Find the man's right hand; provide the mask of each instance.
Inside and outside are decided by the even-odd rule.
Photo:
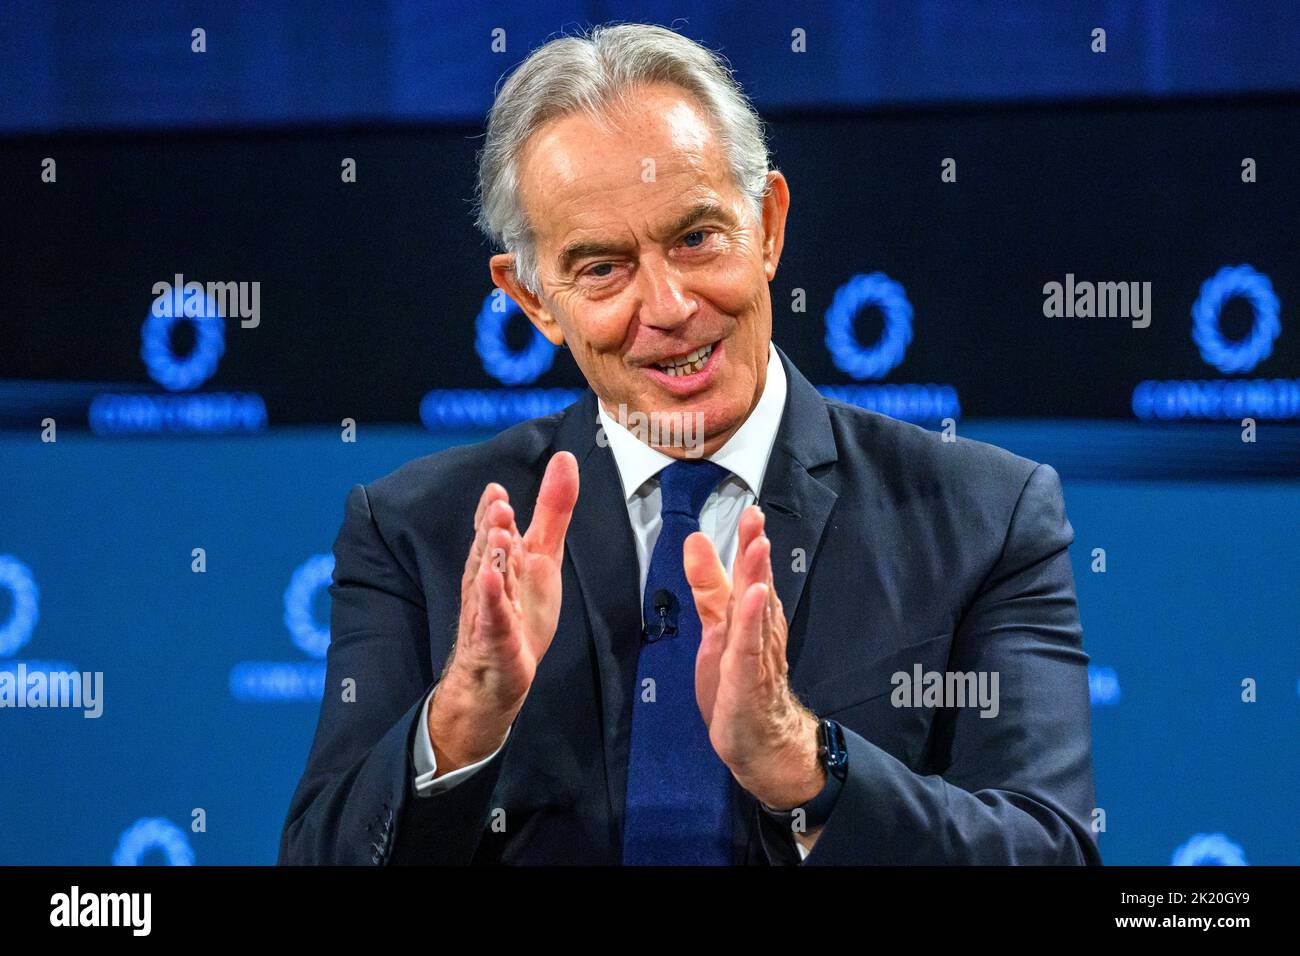
[[[562,592],[561,573],[565,536],[577,500],[579,484],[577,461],[569,452],[558,452],[547,465],[527,534],[519,534],[505,488],[495,482],[485,486],[475,514],[475,535],[462,578],[460,614],[456,644],[428,709],[428,728],[439,776],[482,759],[498,749],[524,702],[542,656],[548,648],[558,625]]]

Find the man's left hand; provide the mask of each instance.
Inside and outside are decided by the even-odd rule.
[[[731,582],[711,541],[701,532],[692,533],[684,544],[684,565],[703,630],[696,665],[696,697],[714,749],[744,789],[774,810],[787,810],[807,802],[821,790],[826,779],[817,756],[817,718],[795,698],[787,680],[787,621],[773,582],[770,541],[765,534],[763,512],[752,504],[742,513]]]

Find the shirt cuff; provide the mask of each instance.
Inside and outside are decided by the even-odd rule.
[[[500,746],[491,754],[481,760],[438,777],[436,759],[428,731],[428,710],[433,694],[432,689],[420,710],[419,722],[412,749],[412,762],[415,770],[414,787],[417,797],[428,797],[448,790],[470,777],[499,754],[509,736],[509,728]]]
[[[790,844],[794,846],[799,856],[799,861],[802,862],[807,858],[811,851],[806,849],[798,840],[792,830],[782,827],[784,834],[784,839],[788,840]],[[760,802],[760,817],[765,809],[769,814],[768,819],[772,819],[771,814],[779,814],[783,811],[776,811]]]

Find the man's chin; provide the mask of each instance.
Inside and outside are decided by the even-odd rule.
[[[731,410],[724,412],[696,410],[692,411],[693,441],[689,447],[690,457],[700,457],[714,452],[729,440],[744,421],[744,414],[738,414]]]
[[[650,409],[643,406],[632,409],[625,404],[608,410],[619,423],[641,441],[672,457],[698,458],[713,452],[730,437],[743,421],[744,417],[731,409],[710,408],[708,402],[671,402]]]

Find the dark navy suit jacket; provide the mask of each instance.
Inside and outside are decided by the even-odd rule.
[[[325,696],[305,772],[291,802],[280,843],[280,863],[533,863],[619,864],[640,622],[638,558],[611,449],[597,441],[597,400],[591,390],[565,411],[515,426],[484,443],[455,447],[410,462],[385,478],[352,488],[337,541]],[[781,353],[789,381],[786,406],[760,494],[772,551],[776,587],[789,621],[790,685],[808,708],[843,725],[848,747],[848,779],[806,864],[1073,864],[1101,862],[1089,825],[1094,804],[1086,662],[1068,549],[1073,537],[1055,470],[986,444],[942,435],[821,396]],[[456,634],[461,579],[478,496],[489,480],[503,484],[525,530],[545,465],[557,450],[571,450],[580,465],[580,495],[567,538],[559,628],[502,751],[470,779],[437,796],[415,796],[411,744],[424,699],[439,674]],[[979,707],[894,707],[892,674],[921,671],[998,672],[999,715],[981,718]],[[733,860],[753,864],[798,862],[792,841],[734,782]],[[341,684],[356,680],[356,702],[342,702]]]

